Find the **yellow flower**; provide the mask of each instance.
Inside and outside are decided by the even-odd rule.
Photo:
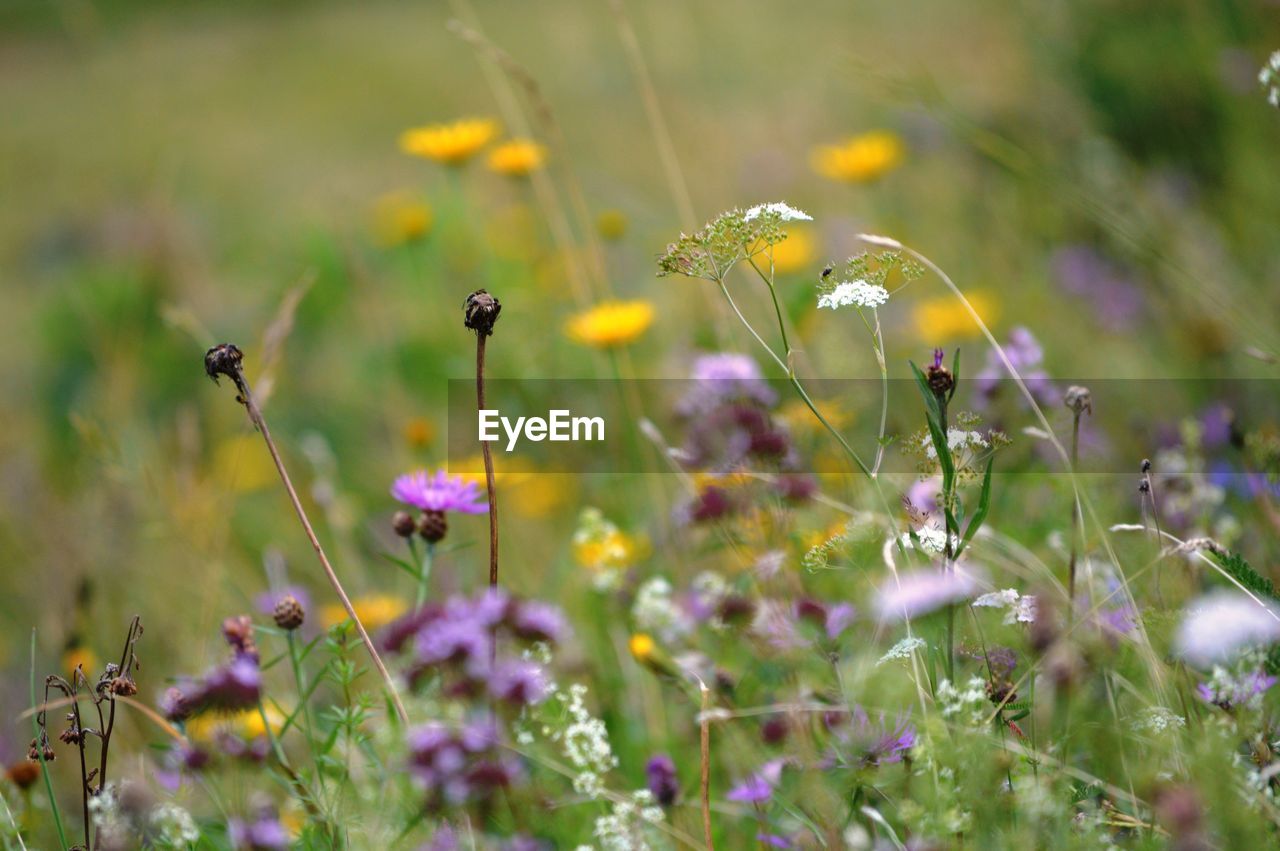
[[[629,648],[632,655],[637,661],[644,662],[648,660],[653,656],[655,649],[655,643],[650,635],[643,633],[636,633],[631,636],[629,642]]]
[[[817,243],[811,230],[801,227],[788,230],[787,238],[772,246],[773,261],[775,272],[779,274],[787,274],[801,270],[810,265],[816,253]]]
[[[360,597],[351,601],[357,615],[367,630],[375,630],[392,622],[407,611],[408,605],[404,600],[390,595],[376,594]],[[349,619],[344,608],[338,604],[331,604],[323,607],[321,611],[321,620],[326,629]]]
[[[488,144],[497,133],[497,124],[489,119],[462,119],[449,124],[438,124],[409,129],[402,133],[399,139],[400,150],[408,154],[455,166],[463,164]]]
[[[403,430],[404,439],[412,448],[423,448],[432,442],[436,433],[435,425],[429,420],[423,417],[414,417],[405,423]]]
[[[642,335],[653,322],[655,314],[654,305],[645,301],[611,301],[602,303],[584,312],[572,316],[566,324],[565,331],[568,337],[576,342],[597,348],[610,348],[632,343]]]
[[[489,169],[499,174],[514,177],[524,177],[543,166],[546,158],[546,147],[532,140],[516,138],[500,144],[490,152],[488,159]]]
[[[628,218],[621,210],[609,209],[599,213],[596,220],[597,230],[602,238],[609,241],[615,241],[622,238],[625,234],[628,226]]]
[[[904,154],[904,146],[900,137],[888,131],[872,131],[851,138],[841,144],[817,146],[810,155],[813,168],[822,176],[835,180],[851,182],[867,182],[880,177],[896,168],[902,161]]]
[[[779,415],[792,431],[798,433],[826,433],[824,426],[803,401],[794,399],[785,404],[779,411]],[[839,400],[815,399],[813,404],[831,426],[838,430],[842,430],[852,423],[854,417]]]
[[[379,245],[390,248],[409,243],[423,238],[430,232],[434,219],[431,208],[408,192],[398,191],[385,194],[374,204],[372,228],[374,236]]]
[[[919,302],[912,309],[912,319],[918,336],[929,345],[935,345],[955,338],[974,336],[980,331],[965,307],[951,295],[945,295]],[[965,294],[975,310],[988,326],[999,316],[999,303],[989,294],[982,292],[975,292]]]
[[[245,740],[251,740],[264,737],[267,727],[263,720],[262,714],[264,713],[274,735],[279,736],[287,719],[275,706],[264,706],[262,713],[256,708],[246,709],[224,714],[213,714],[207,713],[194,717],[186,722],[185,729],[189,737],[196,742],[209,742],[221,733],[231,734]]]
[[[75,672],[77,666],[81,666],[86,677],[93,681],[96,677],[100,663],[97,656],[91,649],[83,646],[74,646],[67,649],[64,653],[62,661],[62,668],[68,677]]]

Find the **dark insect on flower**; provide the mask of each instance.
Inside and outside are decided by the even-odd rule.
[[[501,305],[498,299],[490,294],[484,289],[479,289],[468,296],[464,303],[464,326],[482,336],[492,335],[494,326],[501,310]]]
[[[833,272],[833,267],[829,265],[822,270],[821,274],[821,278],[824,280],[830,277]]]
[[[218,384],[218,375],[224,375],[238,382],[242,367],[243,353],[238,347],[230,343],[221,343],[210,348],[205,354],[205,368],[208,376]]]

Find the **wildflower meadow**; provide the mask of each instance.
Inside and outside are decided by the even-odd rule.
[[[1268,2],[782,4],[668,0],[228,3],[18,0],[0,9],[0,324],[4,410],[0,459],[0,843],[6,849],[499,849],[1177,849],[1280,848],[1280,383],[1280,9]]]

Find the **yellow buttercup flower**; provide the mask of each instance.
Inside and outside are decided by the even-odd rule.
[[[920,302],[913,307],[912,318],[916,332],[920,339],[931,346],[956,338],[975,336],[980,329],[963,305],[951,295],[934,297]],[[983,292],[966,293],[967,299],[986,324],[990,325],[999,314],[999,304],[992,296]]]
[[[499,174],[514,177],[524,177],[543,166],[546,158],[546,147],[532,140],[516,138],[500,144],[490,152],[488,159],[488,168]]]
[[[413,448],[423,448],[432,442],[436,434],[436,429],[434,425],[429,419],[422,417],[414,417],[406,422],[403,429],[404,440]]]
[[[63,655],[62,668],[66,676],[71,676],[78,666],[82,667],[85,676],[91,680],[95,680],[98,673],[100,663],[98,658],[92,650],[83,646],[76,646],[67,649]]]
[[[894,133],[887,131],[873,131],[850,138],[845,143],[818,146],[812,151],[811,162],[816,172],[829,179],[850,182],[867,182],[876,179],[898,167],[903,159],[905,150],[902,140]]]
[[[352,605],[357,615],[367,630],[375,630],[394,621],[408,610],[407,602],[397,597],[383,594],[375,594],[352,599]],[[349,619],[346,610],[339,603],[323,606],[321,613],[321,620],[326,629]]]
[[[809,228],[798,227],[787,231],[787,238],[773,245],[772,249],[774,270],[778,274],[787,274],[804,269],[811,264],[817,252],[817,241]]]
[[[629,649],[634,658],[638,661],[644,662],[648,660],[653,656],[656,644],[650,635],[643,633],[636,633],[631,636],[629,642]]]
[[[430,231],[435,218],[430,207],[410,193],[398,191],[385,194],[375,202],[372,225],[374,237],[380,245],[390,248],[416,241],[426,236]]]
[[[498,132],[497,123],[489,119],[472,119],[459,120],[449,124],[438,124],[409,129],[402,133],[399,139],[400,150],[408,154],[434,160],[449,165],[461,165],[470,159],[488,144]]]
[[[205,713],[189,719],[185,724],[185,731],[190,738],[197,742],[210,742],[220,733],[228,733],[245,740],[250,740],[265,737],[268,723],[273,735],[280,735],[286,720],[285,716],[273,706],[265,705],[261,714],[257,708],[252,708],[224,714]],[[266,714],[266,724],[262,715]]]
[[[565,331],[568,337],[576,342],[597,348],[608,348],[626,345],[635,341],[647,330],[654,320],[655,312],[653,305],[645,301],[609,301],[600,304],[584,312],[572,316],[566,324]]]

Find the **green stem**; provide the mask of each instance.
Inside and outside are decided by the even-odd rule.
[[[323,794],[324,783],[319,764],[314,733],[314,727],[307,698],[308,693],[305,677],[297,651],[297,647],[293,630],[287,630],[286,635],[286,640],[297,692],[302,705],[303,721],[305,725],[305,735],[312,762],[316,775],[316,781],[319,785]]]
[[[67,842],[66,833],[54,793],[40,738],[41,730],[39,720],[41,712],[32,716],[32,722],[36,740],[36,750],[38,754],[45,787],[61,847],[65,849],[69,847]],[[30,698],[32,707],[36,708],[36,676],[35,669],[36,647],[36,632],[33,628],[31,637],[30,652]]]
[[[788,376],[793,376],[794,372],[791,365],[792,351],[786,332],[785,323],[776,292],[774,264],[771,245],[768,252],[770,264],[770,268],[768,276],[756,265],[753,258],[749,257],[748,262],[765,283],[768,288],[774,308],[786,356]]]
[[[426,602],[429,580],[433,566],[436,543],[428,542],[420,564],[416,595],[415,610],[421,609]]]

